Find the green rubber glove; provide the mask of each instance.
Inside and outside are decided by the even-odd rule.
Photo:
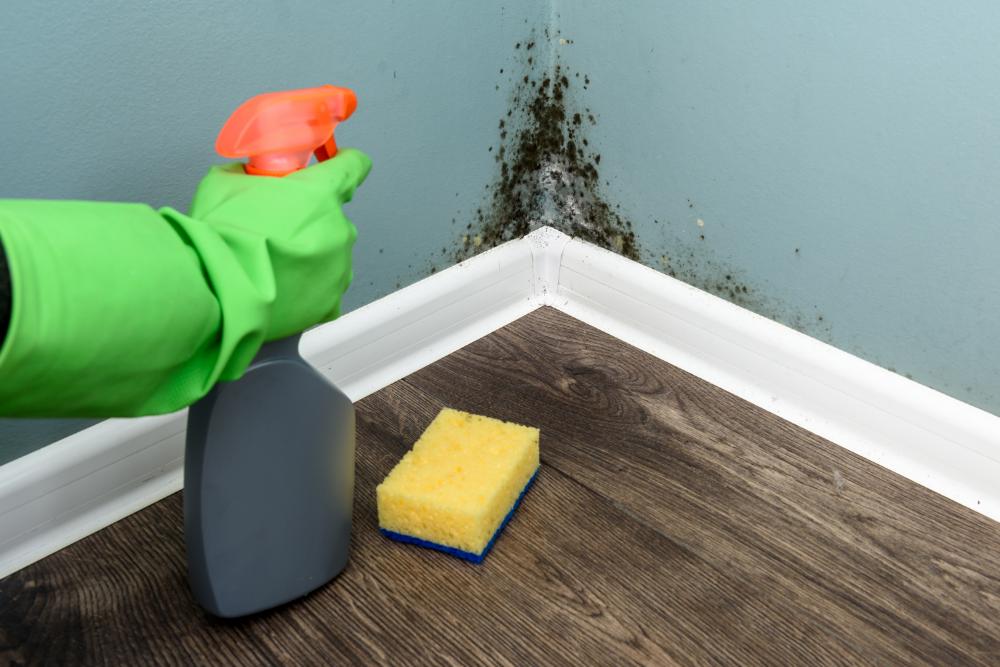
[[[205,395],[217,381],[238,379],[263,342],[295,333],[339,315],[340,300],[351,280],[351,250],[357,231],[340,209],[368,174],[371,160],[357,150],[342,149],[335,158],[281,178],[246,175],[238,164],[212,168],[199,187],[188,216],[167,207],[158,212],[144,205],[88,202],[0,200],[0,241],[6,249],[13,293],[10,325],[0,353],[0,416],[134,416],[177,411]]]

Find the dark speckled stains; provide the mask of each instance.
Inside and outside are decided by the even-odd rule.
[[[709,253],[703,248],[697,248],[676,238],[668,246],[672,249],[645,263],[655,266],[665,273],[744,307],[760,312],[768,309],[769,303],[743,279],[742,273],[724,263],[711,258]],[[699,238],[703,240],[704,235],[700,233]]]
[[[718,255],[714,249],[710,231],[711,223],[706,224],[700,217],[697,204],[689,199],[686,207],[692,220],[676,223],[666,218],[654,218],[653,222],[656,233],[646,237],[644,247],[661,249],[643,252],[642,262],[682,281],[807,334],[828,342],[833,342],[833,325],[817,306],[806,308],[794,307],[771,296],[775,290],[751,280],[745,271]],[[789,253],[798,258],[799,249],[795,248]],[[660,237],[651,240],[650,236]]]
[[[606,188],[611,180],[601,174],[602,155],[593,149],[589,131],[599,122],[596,113],[586,106],[586,90],[600,82],[592,81],[588,73],[571,70],[557,59],[548,68],[542,64],[548,41],[527,38],[514,46],[515,67],[502,67],[503,85],[512,86],[508,107],[496,123],[497,140],[483,149],[483,155],[492,155],[497,165],[497,177],[487,188],[486,199],[464,226],[454,258],[459,261],[546,225],[657,268],[674,277],[751,310],[828,341],[832,339],[832,324],[817,308],[802,310],[790,307],[767,295],[773,291],[752,282],[743,270],[714,253],[711,234],[700,219],[699,206],[691,198],[680,204],[691,220],[653,220],[657,234],[648,233],[641,248],[631,221],[621,215],[619,205],[609,204]],[[793,257],[800,257],[800,250],[795,248]]]
[[[599,168],[602,156],[590,150],[586,132],[598,121],[589,108],[577,108],[573,82],[581,77],[556,60],[550,69],[539,71],[534,54],[538,51],[534,39],[530,38],[514,46],[521,55],[522,74],[510,77],[514,85],[509,108],[498,123],[498,147],[488,147],[498,165],[497,181],[488,187],[488,201],[477,212],[475,221],[469,226],[456,253],[456,260],[465,259],[485,249],[522,236],[539,227],[548,225],[636,260],[640,259],[640,249],[631,223],[608,204],[602,192]]]

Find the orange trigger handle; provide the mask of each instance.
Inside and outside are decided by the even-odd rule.
[[[248,174],[282,176],[306,167],[313,153],[320,162],[336,156],[337,148],[334,134],[337,124],[349,118],[358,105],[354,91],[345,88],[326,85],[317,87],[260,94],[246,101],[235,110],[221,129],[216,142],[216,151],[226,158],[248,158],[244,168]]]

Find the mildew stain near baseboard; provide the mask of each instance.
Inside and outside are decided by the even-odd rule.
[[[497,143],[486,148],[498,165],[495,181],[488,185],[484,203],[475,213],[475,219],[467,224],[455,252],[455,260],[462,260],[486,249],[525,235],[538,227],[549,226],[636,260],[640,259],[640,248],[631,222],[620,214],[618,208],[608,203],[602,191],[600,171],[601,155],[592,149],[587,134],[599,121],[592,111],[579,103],[577,91],[587,90],[591,83],[588,75],[573,70],[559,61],[558,54],[552,63],[539,62],[540,40],[531,37],[515,44],[516,75],[506,67],[499,71],[513,83],[508,110],[497,122]],[[545,43],[553,38],[546,30]]]

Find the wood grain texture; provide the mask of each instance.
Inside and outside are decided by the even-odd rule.
[[[350,567],[335,582],[295,604],[247,619],[225,622],[204,615],[193,602],[185,583],[181,501],[176,494],[0,582],[0,664],[678,664],[798,665],[803,664],[1000,664],[1000,526],[679,370],[551,309],[542,309],[359,402],[354,545]],[[543,471],[491,554],[481,566],[384,539],[378,534],[373,489],[444,404],[541,427]]]

